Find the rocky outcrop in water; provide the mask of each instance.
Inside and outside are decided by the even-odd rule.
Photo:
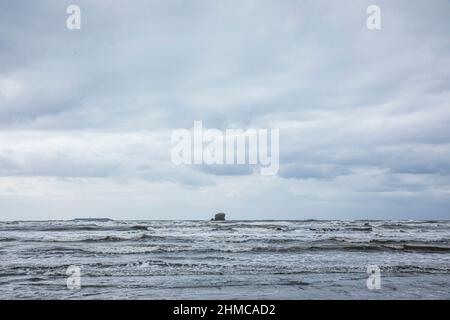
[[[225,221],[225,213],[217,213],[213,219],[210,220],[214,221]]]

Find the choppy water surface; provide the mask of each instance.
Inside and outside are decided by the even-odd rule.
[[[385,299],[389,298],[450,299],[450,221],[234,221],[220,222],[198,221],[103,221],[75,220],[70,221],[20,222],[0,222],[0,299],[53,299],[71,298],[76,299],[170,299],[231,299],[235,298],[276,299]],[[81,290],[69,290],[66,285],[66,269],[72,265],[81,267]],[[368,264],[381,267],[381,290],[369,290],[366,285]]]

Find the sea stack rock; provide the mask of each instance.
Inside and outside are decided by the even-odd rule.
[[[225,213],[217,213],[216,215],[215,213],[214,221],[225,221]]]

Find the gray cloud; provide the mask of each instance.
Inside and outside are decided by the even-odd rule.
[[[111,216],[203,218],[201,211],[233,210],[237,218],[255,217],[259,213],[266,218],[375,217],[449,217],[450,167],[450,86],[449,1],[428,2],[378,1],[382,11],[382,30],[374,32],[365,27],[366,7],[373,2],[317,1],[133,1],[121,4],[113,1],[77,1],[82,11],[82,30],[70,31],[65,28],[66,8],[71,1],[28,1],[24,4],[6,0],[0,4],[0,198],[1,218],[34,217],[26,213],[29,205],[40,206],[39,217],[48,217],[55,206],[68,210],[64,217],[101,208],[106,198],[114,197],[114,205],[103,207]],[[192,128],[193,120],[202,120],[205,126],[219,128],[280,128],[280,170],[278,176],[263,179],[250,167],[175,166],[170,160],[170,131],[176,128]],[[85,195],[86,180],[99,187],[91,194]],[[138,201],[133,212],[124,209],[131,201]],[[146,216],[148,206],[158,211]],[[84,205],[76,199],[90,198]]]

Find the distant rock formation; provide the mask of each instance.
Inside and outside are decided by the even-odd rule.
[[[225,213],[217,213],[213,219],[210,220],[212,221],[225,221]]]

